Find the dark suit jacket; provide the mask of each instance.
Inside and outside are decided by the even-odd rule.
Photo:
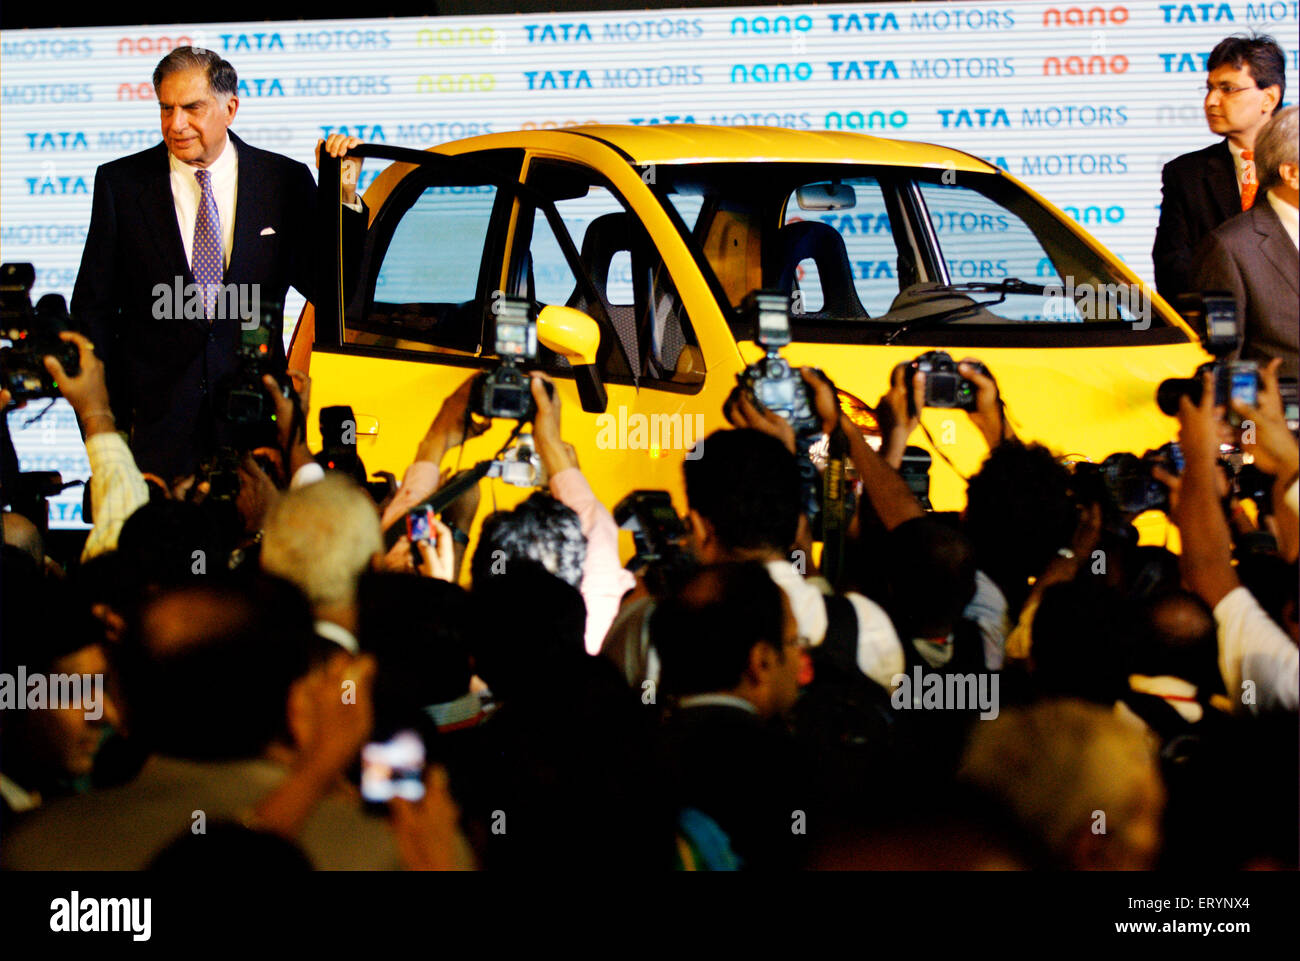
[[[166,148],[163,144],[101,166],[96,174],[91,221],[72,301],[72,316],[92,340],[108,369],[110,392],[119,425],[130,428],[133,449],[140,468],[167,478],[189,473],[218,440],[212,414],[214,388],[234,369],[240,326],[238,319],[155,319],[156,285],[194,284],[176,217]],[[315,182],[305,164],[250,146],[230,132],[239,163],[232,252],[223,280],[226,285],[259,284],[261,303],[282,302],[289,285],[310,299],[314,285],[312,243],[316,223]],[[345,210],[362,223],[365,218]],[[282,344],[273,346],[283,356]]]
[[[1239,333],[1242,339],[1240,357],[1259,360],[1261,366],[1273,357],[1283,357],[1282,377],[1298,377],[1298,329],[1300,325],[1300,256],[1263,192],[1250,210],[1238,214],[1209,234],[1198,248],[1194,278],[1199,289],[1232,291],[1236,298]]]
[[[1241,198],[1231,153],[1225,138],[1215,145],[1177,157],[1165,165],[1162,172],[1162,205],[1152,254],[1157,291],[1172,303],[1177,294],[1193,290],[1193,259],[1197,246],[1206,235],[1229,218],[1241,212]]]

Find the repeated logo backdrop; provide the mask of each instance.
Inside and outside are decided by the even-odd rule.
[[[96,166],[161,141],[151,75],[155,63],[174,46],[189,43],[214,49],[233,63],[240,77],[240,110],[233,129],[249,142],[311,163],[315,140],[333,131],[415,148],[483,133],[590,122],[646,124],[683,122],[849,130],[950,145],[986,158],[1023,180],[1087,227],[1143,277],[1151,278],[1150,251],[1158,215],[1160,167],[1175,155],[1213,142],[1201,110],[1207,53],[1222,36],[1250,30],[1272,34],[1285,49],[1291,103],[1300,71],[1296,0],[1077,3],[1001,2],[814,5],[542,15],[241,23],[0,32],[0,258],[36,264],[35,296],[54,291],[70,297],[88,225]],[[72,477],[79,446],[68,412],[50,412],[63,422],[29,429],[19,443],[25,468],[62,467]],[[363,175],[363,190],[382,167],[371,161]],[[285,305],[292,324],[302,301]],[[71,506],[55,522],[76,520]]]

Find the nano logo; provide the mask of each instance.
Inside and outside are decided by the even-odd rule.
[[[828,129],[874,129],[888,126],[896,129],[904,127],[908,124],[908,116],[905,111],[897,110],[889,114],[887,119],[883,111],[872,111],[866,114],[859,111],[851,111],[843,114],[834,111],[826,113],[823,126]]]
[[[1043,15],[1043,26],[1063,26],[1106,25],[1106,24],[1121,25],[1129,20],[1129,12],[1126,6],[1112,6],[1109,11],[1099,5],[1085,9],[1078,7],[1068,7],[1063,12],[1058,8],[1048,8]]]
[[[813,26],[811,17],[805,14],[792,18],[783,15],[772,18],[760,16],[750,18],[736,17],[731,21],[730,30],[731,34],[752,34],[756,35],[797,32],[810,32]]]
[[[188,35],[174,38],[163,36],[155,38],[143,37],[136,39],[125,37],[119,39],[117,46],[118,56],[166,54],[176,47],[181,46],[188,46],[192,44],[192,40]]]
[[[478,29],[467,27],[456,30],[449,28],[442,28],[435,30],[426,28],[418,31],[416,37],[416,46],[455,46],[476,44],[483,45],[492,45],[497,39],[495,29],[489,25]]]
[[[1047,57],[1043,63],[1043,75],[1055,74],[1078,75],[1100,73],[1118,74],[1127,72],[1129,65],[1128,58],[1121,53],[1108,58],[1100,56],[1091,56],[1085,61],[1081,56],[1068,56],[1063,61],[1057,57]]]
[[[732,67],[730,83],[748,83],[789,82],[793,79],[802,82],[811,79],[813,75],[813,69],[810,63],[800,62],[792,66],[786,63],[780,63],[770,66],[761,63],[750,67],[738,64]]]
[[[454,75],[450,74],[440,74],[436,75],[420,75],[416,81],[416,93],[445,93],[488,92],[495,88],[496,79],[494,74],[471,75],[467,74]]]

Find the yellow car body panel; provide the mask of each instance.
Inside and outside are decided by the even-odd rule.
[[[707,434],[727,424],[720,409],[745,365],[763,354],[753,341],[737,341],[706,277],[646,177],[646,165],[759,161],[843,163],[951,170],[1002,176],[1044,206],[1110,267],[1150,298],[1152,312],[1187,335],[1186,342],[1127,346],[955,348],[953,359],[976,355],[995,373],[1016,433],[1026,441],[1040,441],[1058,453],[1097,461],[1116,451],[1142,452],[1171,440],[1177,425],[1154,405],[1155,386],[1164,378],[1189,376],[1208,357],[1181,316],[1076,222],[1003,171],[965,153],[930,144],[894,141],[852,133],[667,125],[635,127],[596,126],[488,135],[429,148],[449,156],[506,148],[523,151],[521,180],[539,159],[561,160],[591,168],[612,186],[653,240],[679,294],[702,352],[706,374],[697,391],[687,393],[607,382],[607,417],[582,411],[574,379],[557,378],[565,438],[576,448],[583,473],[600,499],[610,507],[632,489],[670,490],[678,510],[685,510],[680,445],[627,443],[638,414],[667,426],[677,416]],[[313,407],[350,404],[360,419],[377,421],[376,431],[360,436],[358,452],[369,470],[402,473],[445,396],[491,362],[474,363],[470,354],[448,363],[445,352],[372,357],[335,347],[310,349],[310,305],[292,355],[296,364],[310,363]],[[965,479],[977,471],[987,449],[968,418],[960,411],[928,408],[911,442],[932,452],[931,500],[936,510],[960,510],[965,501]],[[873,406],[886,388],[891,370],[931,347],[906,345],[794,342],[780,352],[793,365],[822,367],[841,390]],[[485,434],[451,453],[442,467],[468,466],[495,453],[506,439],[511,425],[499,421]],[[391,192],[416,165],[393,162],[364,193],[373,220]],[[496,481],[484,482],[479,519],[494,507],[508,508],[529,493]],[[1166,543],[1170,534],[1161,514],[1139,518],[1143,542]],[[520,204],[515,201],[506,242],[513,245]],[[625,535],[624,554],[631,554],[631,539]],[[505,287],[506,255],[499,283]]]

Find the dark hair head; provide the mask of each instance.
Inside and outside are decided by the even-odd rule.
[[[294,842],[274,834],[253,829],[232,821],[216,820],[207,823],[205,833],[196,834],[187,829],[155,854],[147,867],[149,871],[184,874],[188,876],[215,874],[222,877],[249,874],[310,872],[314,868],[306,855]]]
[[[1220,41],[1211,52],[1207,65],[1207,72],[1211,72],[1221,66],[1228,65],[1236,69],[1248,68],[1256,84],[1261,90],[1273,86],[1279,87],[1278,106],[1282,104],[1285,93],[1285,56],[1277,43],[1271,36],[1263,35],[1230,36]]]
[[[238,586],[217,582],[197,582],[152,596],[143,604],[126,641],[123,686],[133,728],[153,750],[173,756],[200,759],[256,758],[275,738],[286,736],[286,711],[291,684],[307,673],[314,621],[306,600],[292,584],[266,574]]]
[[[86,605],[81,603],[65,581],[47,577],[18,549],[6,546],[0,569],[0,670],[13,675],[20,664],[31,672],[49,671],[59,659],[103,641],[103,630]]]
[[[473,585],[507,571],[514,562],[527,560],[542,565],[545,569],[573,587],[580,585],[586,554],[586,539],[576,513],[551,495],[538,491],[512,510],[494,512],[484,520],[471,566],[471,576]]]
[[[886,607],[902,638],[943,636],[950,633],[974,594],[976,568],[973,550],[964,536],[946,524],[927,515],[906,521],[886,534],[883,548],[887,595]]]
[[[779,440],[754,429],[718,430],[706,439],[703,458],[683,462],[688,506],[712,524],[720,542],[727,548],[788,550],[795,538],[800,510],[800,480],[796,459]]]
[[[362,649],[374,653],[379,663],[374,695],[378,713],[398,713],[415,711],[459,698],[468,692],[471,678],[469,639],[476,626],[471,613],[469,596],[459,586],[439,580],[404,574],[370,573],[361,576],[358,591],[359,623],[358,638]]]
[[[1032,680],[1035,693],[1041,697],[1064,697],[1079,698],[1110,706],[1126,692],[1129,660],[1135,639],[1135,618],[1130,604],[1118,591],[1105,585],[1100,578],[1085,574],[1076,580],[1052,585],[1046,589],[1032,624]]]
[[[235,534],[224,511],[233,507],[228,504],[196,504],[172,500],[147,502],[130,516],[121,529],[117,550],[123,564],[140,586],[174,586],[199,578],[208,578],[224,574],[228,568],[228,560]]]
[[[1199,597],[1181,589],[1158,596],[1144,604],[1140,612],[1140,629],[1129,666],[1133,672],[1151,676],[1172,675],[1196,684],[1198,688],[1213,690],[1222,686],[1217,663],[1217,631],[1213,613]]]
[[[779,659],[784,656],[784,611],[781,591],[761,564],[751,562],[720,564],[703,568],[675,595],[656,606],[649,621],[650,639],[660,658],[663,690],[678,696],[732,690],[741,683],[754,645],[762,643],[774,649]]]
[[[563,679],[575,660],[587,658],[584,643],[586,608],[579,590],[557,578],[536,562],[521,560],[510,563],[503,574],[474,580],[472,597],[475,614],[476,636],[472,644],[476,673],[489,685],[494,695],[507,701],[528,691],[555,695],[553,684]]]
[[[1004,443],[992,451],[977,474],[969,480],[963,529],[974,548],[979,568],[996,581],[1008,599],[1013,617],[1028,594],[1027,578],[1039,576],[1059,549],[1069,543],[1077,521],[1077,513],[1070,495],[1070,475],[1045,446]]]
[[[153,85],[157,93],[163,79],[174,73],[192,70],[205,71],[212,94],[219,96],[229,96],[237,94],[238,82],[236,71],[230,63],[211,50],[190,46],[178,46],[169,52],[157,65],[153,74]]]

